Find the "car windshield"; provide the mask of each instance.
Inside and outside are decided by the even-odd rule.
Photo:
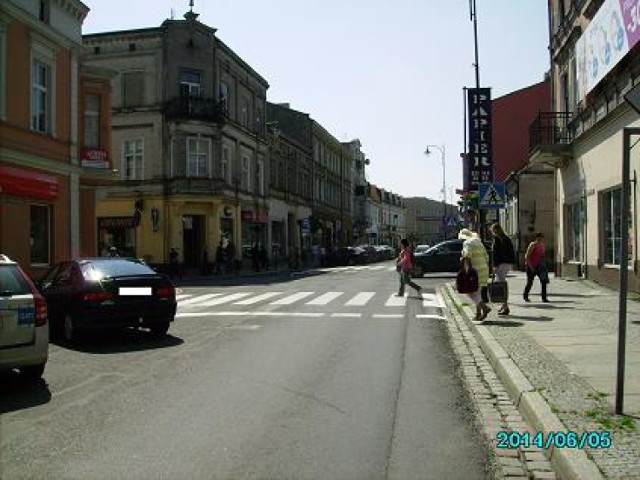
[[[155,272],[145,264],[125,259],[97,259],[82,263],[81,267],[83,275],[87,280],[99,280],[106,277],[128,276],[139,275],[146,275],[155,274]]]

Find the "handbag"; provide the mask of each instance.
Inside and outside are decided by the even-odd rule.
[[[476,270],[471,265],[469,259],[466,258],[462,260],[460,269],[457,274],[456,281],[456,288],[459,293],[472,293],[478,291],[479,287],[478,275]]]
[[[508,299],[508,285],[506,281],[495,281],[495,277],[487,286],[488,296],[492,303],[506,303]]]

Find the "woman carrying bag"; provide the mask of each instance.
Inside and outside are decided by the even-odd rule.
[[[507,273],[512,269],[515,262],[515,253],[512,241],[505,233],[501,226],[495,222],[490,229],[493,236],[492,251],[492,260],[494,268],[494,275],[497,276],[499,282],[506,282]],[[510,311],[506,297],[497,315],[509,315]],[[507,294],[508,297],[508,289]]]
[[[477,234],[467,229],[462,229],[459,233],[458,238],[464,240],[462,251],[462,261],[469,260],[472,268],[477,272],[478,282],[478,289],[474,292],[468,292],[467,294],[476,306],[476,313],[475,320],[482,321],[486,318],[491,309],[482,299],[481,291],[483,287],[487,287],[489,272],[489,266],[488,264],[489,258],[485,248]]]

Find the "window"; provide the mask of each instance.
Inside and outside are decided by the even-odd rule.
[[[31,205],[30,210],[30,260],[32,265],[48,265],[50,262],[50,207],[46,205]]]
[[[256,109],[255,122],[255,132],[260,135],[264,134],[264,123],[262,117],[262,111],[261,107]]]
[[[563,20],[566,14],[565,4],[565,0],[557,0],[558,4],[558,23],[562,23]]]
[[[122,74],[122,86],[123,90],[122,94],[123,98],[123,107],[126,108],[136,107],[143,104],[144,94],[144,71],[135,71],[133,72],[126,72]]]
[[[258,158],[256,165],[256,190],[259,195],[264,195],[264,162],[262,158]]]
[[[123,143],[122,170],[122,176],[124,180],[143,180],[143,169],[144,147],[142,139],[135,139],[133,140],[125,140]]]
[[[241,114],[240,121],[241,125],[248,129],[249,125],[249,101],[246,97],[242,97],[241,108]]]
[[[84,145],[88,147],[100,147],[100,104],[101,98],[96,95],[87,95],[85,99],[84,137]]]
[[[605,264],[620,265],[621,235],[621,205],[622,201],[621,188],[616,188],[601,194],[602,215],[603,241],[603,245],[602,259]]]
[[[223,82],[220,83],[219,101],[224,111],[228,114],[229,100],[229,89],[227,84]]]
[[[226,181],[224,182],[229,182],[230,180],[231,150],[230,146],[224,145],[223,144],[222,148],[221,168],[220,173],[221,177]]]
[[[209,177],[210,175],[209,161],[210,139],[192,138],[187,139],[187,176],[192,177]]]
[[[201,79],[200,73],[191,71],[182,71],[180,74],[180,95],[183,97],[194,97],[201,96],[202,92]]]
[[[250,161],[249,156],[243,154],[242,159],[242,167],[241,188],[247,191],[251,191],[251,186],[250,165]]]
[[[51,66],[37,59],[33,61],[32,72],[32,87],[31,110],[31,126],[33,130],[43,133],[49,133],[51,129],[50,121],[51,117]]]
[[[583,252],[584,238],[584,205],[582,201],[579,201],[567,206],[567,234],[566,257],[570,260],[584,262]]]
[[[48,24],[49,23],[50,15],[50,1],[48,0],[40,0],[39,5],[39,20],[43,22]]]

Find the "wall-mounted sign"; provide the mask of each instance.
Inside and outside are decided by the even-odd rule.
[[[34,170],[28,170],[4,165],[0,167],[0,193],[18,196],[22,196],[44,200],[55,200],[59,194],[59,182],[56,176],[41,173]]]
[[[482,88],[476,89],[467,89],[468,98],[469,120],[469,135],[468,172],[469,190],[477,190],[480,183],[493,181],[492,147],[491,93],[490,88]]]
[[[105,169],[109,168],[108,156],[106,150],[98,148],[93,148],[85,147],[80,150],[80,158],[82,167],[91,168],[96,168]]]

